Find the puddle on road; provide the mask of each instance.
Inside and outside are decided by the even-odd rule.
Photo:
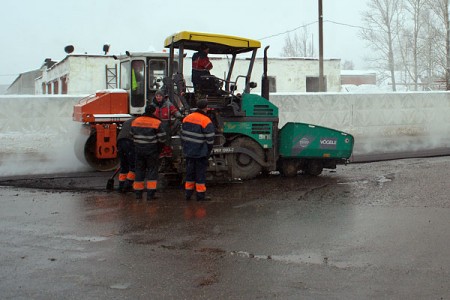
[[[354,185],[367,184],[370,182],[366,179],[360,179],[362,180],[358,180],[349,182],[339,182],[336,184],[341,185]]]
[[[393,173],[389,173],[391,174],[382,175],[377,177],[376,180],[378,184],[382,187],[384,183],[389,182],[390,182],[395,178],[395,174]]]
[[[108,240],[110,238],[105,237],[95,236],[83,236],[69,235],[65,235],[63,236],[55,236],[58,238],[74,240],[78,241],[82,241],[97,242]]]
[[[325,256],[315,253],[295,254],[279,255],[258,255],[243,251],[232,251],[230,255],[235,255],[241,257],[254,259],[261,260],[270,260],[290,264],[306,264],[325,265],[343,269],[351,267],[363,267],[363,265],[359,265],[355,263],[343,262],[335,262],[329,259],[329,257]]]
[[[375,177],[375,182],[382,187],[384,183],[390,182],[394,180],[395,178],[395,173],[391,173],[387,174],[378,176]],[[368,184],[371,180],[364,178],[365,179],[361,179],[347,182],[339,182],[336,184],[341,185],[364,185]]]
[[[114,284],[110,286],[110,288],[115,289],[124,290],[129,288],[131,284],[132,283],[116,283],[118,284]]]

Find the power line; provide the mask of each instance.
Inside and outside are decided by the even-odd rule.
[[[263,40],[275,37],[289,33],[297,30],[303,28],[313,25],[318,23],[318,21],[314,21],[314,22],[309,23],[286,31],[275,34],[261,38],[259,38],[259,40]],[[348,24],[334,21],[330,20],[324,20],[324,23],[331,23],[337,25],[354,28],[365,30],[374,30],[368,28],[356,25]]]
[[[338,25],[354,28],[365,30],[374,30],[372,29],[371,29],[364,27],[356,25],[354,25],[343,23],[338,22],[330,20],[325,20],[324,22],[328,23],[332,23]]]
[[[263,40],[278,36],[286,34],[297,30],[301,28],[307,27],[314,24],[318,23],[318,21],[315,21],[295,28],[287,31],[275,34],[261,38],[259,38],[259,40]]]

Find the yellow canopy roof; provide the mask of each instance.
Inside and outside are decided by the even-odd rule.
[[[205,44],[210,48],[209,53],[214,54],[227,54],[248,52],[261,47],[261,43],[259,41],[240,37],[227,35],[207,33],[184,31],[173,34],[165,39],[164,46],[169,49],[173,42],[174,48],[178,48],[182,44],[184,45],[184,49],[193,50],[199,50],[200,44]]]

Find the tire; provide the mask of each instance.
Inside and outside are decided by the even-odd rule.
[[[120,162],[118,157],[114,158],[104,159],[98,159],[95,154],[96,140],[96,135],[91,135],[87,140],[84,149],[84,157],[89,166],[93,168],[98,171],[110,171],[116,169],[119,165]]]
[[[293,177],[297,175],[298,169],[298,164],[297,160],[291,159],[281,159],[280,163],[279,164],[279,170],[282,176],[289,177]]]
[[[323,170],[323,165],[321,161],[319,160],[311,160],[307,162],[306,173],[313,176],[317,176],[321,174]]]
[[[232,171],[231,173],[233,178],[239,178],[243,180],[251,179],[255,177],[260,174],[262,170],[262,166],[251,157],[246,154],[240,153],[236,153],[231,155],[231,161]],[[264,158],[264,152],[258,143],[246,137],[239,137],[231,142],[231,147],[240,147],[245,148],[253,152],[262,159]]]
[[[88,163],[85,156],[85,149],[87,141],[90,137],[89,132],[83,132],[78,135],[75,140],[74,147],[74,151],[75,155],[79,161],[86,165],[88,165]]]

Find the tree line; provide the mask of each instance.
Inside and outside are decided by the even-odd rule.
[[[381,77],[379,80],[389,79],[393,90],[395,92],[400,85],[407,86],[408,90],[418,90],[428,87],[432,88],[439,84],[447,90],[448,76],[447,68],[448,54],[448,35],[449,30],[448,19],[448,0],[367,0],[367,9],[362,12],[362,26],[358,35],[365,41],[370,49],[370,56],[365,58],[370,68],[378,70]],[[292,56],[315,57],[314,43],[310,36],[307,28],[303,27],[301,33],[292,37],[288,35],[285,40],[285,44],[282,50],[281,56]],[[344,62],[348,66],[352,66],[352,62]]]

